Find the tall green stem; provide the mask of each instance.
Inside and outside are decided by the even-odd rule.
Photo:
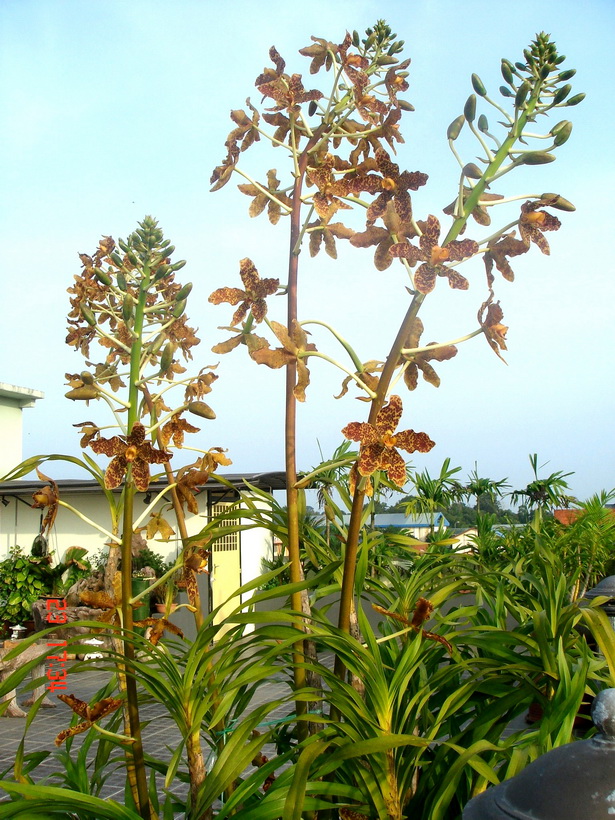
[[[347,534],[339,612],[338,627],[347,633],[350,629],[350,619],[353,600],[354,584],[363,504],[366,494],[359,483],[354,494],[350,520]],[[371,404],[368,423],[373,425],[380,410],[385,403],[388,389],[399,360],[400,352],[405,343],[412,324],[425,298],[425,294],[415,293],[410,305],[391,348],[380,377],[376,397]],[[345,673],[344,661],[338,656],[335,661],[335,672],[341,679]]]
[[[132,548],[135,488],[129,468],[123,491],[124,497],[121,556],[122,564],[122,592],[121,607],[123,627],[125,631],[124,644],[124,654],[127,660],[126,683],[127,709],[130,735],[134,740],[129,753],[134,770],[139,813],[144,820],[151,820],[151,816],[140,724],[136,680],[132,668],[135,656],[134,646],[128,634],[134,629],[131,601],[132,593]],[[127,431],[129,435],[138,419],[138,384],[140,376],[140,363],[142,348],[143,318],[150,273],[145,269],[138,300],[135,309],[134,329],[135,337],[131,350]]]
[[[297,377],[297,362],[293,361],[287,365],[286,374],[285,417],[285,465],[287,486],[288,542],[291,583],[299,583],[302,579],[300,556],[296,454],[296,398],[294,393]],[[287,325],[290,333],[297,320],[297,294],[299,249],[297,245],[301,232],[301,192],[304,172],[307,162],[307,154],[305,150],[298,163],[293,192],[293,206],[291,214],[287,300]],[[303,666],[303,642],[299,641],[294,647],[293,659],[295,691],[298,691],[306,686],[306,672]],[[293,592],[291,599],[291,608],[297,612],[302,612],[302,599],[301,592]],[[295,704],[296,715],[300,715],[306,713],[306,703],[298,700]],[[303,630],[302,624],[297,622],[297,628]]]

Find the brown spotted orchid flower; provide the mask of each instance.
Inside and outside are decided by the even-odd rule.
[[[419,633],[424,637],[441,644],[450,652],[452,652],[452,645],[443,637],[435,633],[424,630],[423,625],[429,618],[434,608],[432,602],[422,597],[417,600],[412,620],[410,620],[399,613],[390,611],[376,604],[371,604],[374,610],[394,620],[412,628],[415,632]]]
[[[440,379],[433,367],[429,364],[430,360],[441,362],[453,358],[459,350],[453,345],[447,345],[443,347],[439,347],[432,351],[424,351],[420,353],[404,355],[400,356],[400,363],[409,362],[404,372],[404,382],[410,391],[416,389],[418,382],[418,372],[422,372],[424,380],[436,387],[440,387]],[[423,323],[419,317],[415,317],[403,347],[409,349],[418,348],[420,339],[424,329]]]
[[[342,201],[338,196],[347,196],[353,192],[353,186],[349,179],[344,177],[340,179],[336,178],[333,170],[348,170],[351,166],[347,161],[343,161],[328,152],[318,163],[307,170],[307,179],[308,185],[316,185],[319,189],[317,193],[313,195],[313,202],[316,213],[322,218],[330,217],[337,209],[350,209],[349,205]]]
[[[382,218],[386,228],[371,225],[364,232],[356,233],[350,237],[350,244],[356,247],[366,248],[375,245],[374,263],[377,270],[384,271],[392,264],[393,258],[389,251],[394,244],[415,237],[416,233],[413,221],[403,221],[399,216],[392,202],[388,202]]]
[[[113,458],[105,473],[105,488],[114,489],[120,485],[130,465],[135,488],[141,492],[146,492],[150,482],[150,474],[149,465],[166,463],[170,460],[171,454],[164,451],[155,449],[150,442],[145,440],[145,427],[139,423],[135,423],[130,434],[126,436],[115,436],[109,439],[100,438],[90,443],[91,448],[98,454],[102,453]]]
[[[164,617],[155,618],[149,617],[142,620],[133,622],[135,627],[146,629],[145,636],[153,646],[157,646],[164,632],[167,631],[181,638],[185,637],[183,631],[177,626]]]
[[[514,257],[525,253],[529,250],[529,246],[522,240],[516,239],[513,232],[488,243],[487,250],[483,256],[483,260],[485,265],[488,285],[491,289],[494,281],[493,268],[494,265],[506,280],[510,282],[514,281],[514,274],[507,257]]]
[[[252,323],[247,322],[242,325],[242,329],[240,333],[212,347],[212,352],[220,355],[231,352],[241,344],[246,345],[250,354],[254,351],[264,347],[268,347],[268,343],[266,339],[257,335],[252,333],[248,326]],[[220,329],[234,330],[237,328],[228,327]]]
[[[409,84],[406,78],[399,76],[399,72],[404,71],[409,67],[411,60],[407,59],[402,62],[397,64],[389,69],[385,76],[385,86],[389,96],[389,100],[392,105],[397,107],[399,104],[396,94],[404,92],[409,89]]]
[[[33,502],[31,506],[36,509],[48,509],[44,518],[41,524],[40,531],[41,535],[49,534],[57,516],[59,500],[59,492],[57,483],[43,473],[37,467],[36,471],[40,481],[48,482],[48,485],[37,491],[32,495]]]
[[[58,698],[64,702],[82,719],[81,723],[60,732],[55,739],[55,745],[59,746],[67,739],[90,729],[95,722],[112,713],[119,709],[123,702],[121,699],[110,697],[102,699],[91,706],[86,702],[79,699],[72,695],[59,694]]]
[[[314,45],[309,46],[299,50],[300,55],[312,58],[309,71],[310,74],[316,74],[324,64],[327,71],[333,66],[333,55],[338,53],[338,48],[332,43],[322,38],[311,36]]]
[[[474,240],[468,239],[451,241],[444,247],[439,246],[440,226],[439,220],[431,214],[426,221],[419,221],[418,225],[422,233],[419,240],[419,248],[407,242],[393,245],[389,252],[395,257],[407,259],[412,267],[419,261],[424,262],[418,269],[414,277],[415,286],[418,291],[425,294],[429,293],[434,289],[437,276],[446,276],[451,287],[455,289],[466,290],[469,286],[468,280],[452,268],[447,267],[444,263],[448,261],[460,261],[470,257],[478,252],[478,245]]]
[[[100,430],[98,426],[93,422],[89,421],[75,424],[72,427],[81,428],[80,433],[81,433],[80,446],[83,448],[87,447],[90,442],[99,436]]]
[[[244,194],[253,198],[249,210],[249,216],[253,218],[261,214],[267,208],[268,217],[271,224],[277,224],[282,214],[280,201],[290,208],[291,202],[288,196],[278,190],[280,182],[277,178],[275,169],[270,169],[267,173],[267,186],[258,186],[252,183],[240,184],[236,187]]]
[[[239,305],[232,318],[231,325],[236,326],[244,319],[250,310],[254,319],[257,323],[263,320],[267,312],[265,297],[274,294],[279,286],[279,280],[271,278],[261,279],[253,262],[248,258],[243,258],[240,263],[240,274],[245,290],[227,287],[219,288],[210,295],[209,302],[215,304],[228,303],[232,305]]]
[[[196,377],[190,381],[186,388],[185,395],[186,402],[200,399],[212,391],[212,384],[220,377],[211,371],[218,365],[208,366],[201,369]]]
[[[481,195],[481,202],[475,206],[471,213],[471,215],[476,222],[482,226],[489,226],[491,223],[491,217],[488,208],[490,207],[485,203],[492,202],[496,202],[504,198],[503,195],[483,192]],[[444,213],[450,216],[455,216],[456,210],[458,203],[457,197],[455,200],[443,209]],[[464,185],[463,190],[463,203],[472,194],[472,189]],[[461,232],[465,231],[465,224]]]
[[[187,325],[186,320],[186,315],[184,314],[167,327],[166,333],[169,339],[175,346],[180,348],[183,354],[186,359],[192,359],[191,348],[199,344],[200,340],[196,335],[195,330]]]
[[[211,474],[217,470],[218,466],[228,466],[232,464],[232,460],[225,455],[226,450],[219,447],[213,447],[195,462],[180,469],[177,473],[177,490],[180,502],[184,506],[194,515],[198,514],[199,508],[195,497],[202,485],[206,484]]]
[[[380,375],[384,366],[384,362],[375,360],[372,360],[362,364],[362,369],[354,374],[366,387],[374,393],[377,391]],[[341,393],[333,398],[339,399],[347,394],[350,383],[356,381],[352,376],[348,376],[343,380]],[[372,401],[372,396],[358,396],[357,399],[361,401]]]
[[[373,225],[378,218],[383,216],[388,202],[392,201],[398,215],[402,221],[409,221],[412,217],[411,199],[408,190],[416,191],[427,182],[428,177],[425,173],[404,171],[400,173],[399,166],[391,161],[389,153],[380,147],[375,153],[376,166],[382,175],[380,183],[381,191],[377,197],[371,204],[367,211],[367,225]]]
[[[491,348],[502,361],[505,361],[499,351],[507,349],[506,342],[506,335],[508,328],[501,323],[504,315],[499,302],[494,303],[492,293],[488,300],[481,305],[478,314],[478,320],[480,325]]]
[[[393,395],[378,413],[374,425],[363,422],[352,422],[342,430],[342,434],[349,440],[360,442],[360,448],[357,469],[360,476],[368,477],[377,470],[387,471],[388,478],[400,487],[406,483],[406,463],[396,448],[399,448],[410,453],[417,451],[424,453],[429,452],[435,444],[425,433],[408,430],[395,433],[402,414],[402,402],[399,396]]]
[[[537,210],[546,203],[541,200],[525,202],[521,209],[521,214],[519,222],[519,230],[522,239],[528,247],[532,241],[539,247],[543,254],[549,255],[550,251],[548,242],[542,232],[558,230],[561,224],[558,218],[543,210]]]
[[[309,232],[309,251],[311,257],[315,257],[319,252],[323,245],[328,256],[337,260],[337,251],[336,238],[346,239],[350,239],[354,236],[355,232],[340,222],[331,223],[329,220],[336,208],[330,207],[325,217],[319,220],[309,223],[307,227]]]
[[[165,450],[172,439],[175,446],[179,448],[183,447],[184,437],[184,433],[197,433],[201,429],[195,427],[181,417],[181,414],[177,413],[172,416],[170,421],[161,427],[159,435],[160,444]]]
[[[297,321],[292,320],[290,333],[286,327],[276,322],[271,321],[271,328],[283,347],[274,349],[268,347],[259,349],[251,353],[251,357],[259,364],[264,364],[273,369],[278,369],[285,366],[291,362],[296,360],[297,372],[297,382],[294,388],[294,394],[296,399],[301,402],[305,401],[305,391],[310,381],[309,371],[304,360],[305,354],[316,350],[316,345],[307,342],[308,335]]]
[[[268,110],[275,111],[285,110],[290,111],[296,108],[301,103],[320,100],[323,96],[322,92],[316,90],[306,91],[303,85],[301,75],[296,73],[291,76],[284,74],[285,62],[273,46],[269,52],[269,56],[276,66],[275,70],[268,68],[256,79],[255,84],[261,94],[272,99],[276,105]]]

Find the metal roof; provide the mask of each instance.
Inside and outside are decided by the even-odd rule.
[[[277,472],[249,473],[221,473],[220,477],[229,482],[238,490],[247,489],[246,482],[264,491],[281,490],[286,489],[286,477],[283,471]],[[21,497],[30,495],[37,490],[47,485],[47,482],[29,479],[22,479],[4,482],[0,482],[0,497]],[[88,494],[100,492],[100,486],[96,480],[66,479],[58,479],[56,482],[61,493]],[[160,480],[151,482],[148,491],[154,493],[159,492],[165,488],[168,482]],[[200,488],[211,490],[215,489],[224,490],[224,485],[211,478]]]

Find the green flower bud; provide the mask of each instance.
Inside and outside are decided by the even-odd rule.
[[[472,85],[475,91],[478,95],[482,97],[486,96],[487,92],[485,87],[479,76],[476,74],[472,74],[471,79]]]
[[[447,130],[447,139],[453,141],[457,139],[463,126],[465,122],[465,118],[464,115],[460,115],[450,124]]]
[[[556,105],[564,101],[569,94],[573,87],[569,84],[567,84],[558,89],[553,98],[553,105]]]
[[[474,163],[469,163],[464,166],[462,173],[467,177],[473,179],[480,179],[482,176],[482,172],[480,168]]]
[[[185,266],[186,262],[186,260],[180,260],[180,261],[170,266],[170,270],[174,272],[178,271],[179,270]]]
[[[519,62],[515,62],[515,67],[520,71],[525,71],[526,69],[526,65],[523,63]]]
[[[503,97],[512,97],[514,96],[512,92],[508,88],[504,86],[500,86],[499,90]]]
[[[83,303],[80,303],[80,311],[83,317],[88,324],[93,327],[97,325],[96,319],[94,314],[88,306]]]
[[[513,84],[513,74],[510,62],[502,59],[501,66],[501,72],[503,77],[505,81],[511,85]]]
[[[545,151],[535,151],[533,152],[528,152],[520,156],[517,161],[517,164],[530,165],[535,165],[546,164],[556,160],[556,156]]]
[[[479,131],[483,133],[487,132],[489,128],[488,119],[483,113],[479,117],[477,125]]]
[[[367,49],[371,47],[374,43],[376,39],[376,35],[375,32],[371,32],[373,33],[370,33],[365,41],[365,48]],[[366,31],[369,32],[369,30]]]
[[[153,279],[155,283],[159,281],[170,273],[172,269],[170,265],[166,264],[163,264],[158,266],[155,273]]]
[[[170,341],[166,346],[162,354],[160,362],[160,375],[164,374],[169,368],[172,364],[174,351],[174,346]]]
[[[172,312],[172,314],[175,318],[179,318],[184,313],[186,306],[188,300],[184,299],[176,303],[176,304]]]
[[[584,100],[586,95],[585,93],[580,93],[570,98],[566,103],[567,106],[574,106],[578,104]]]
[[[86,385],[69,390],[64,397],[74,400],[89,400],[98,398],[99,393],[96,387],[92,385]]]
[[[124,321],[128,322],[132,319],[134,310],[134,300],[131,294],[127,293],[124,298],[122,306],[122,313]]]
[[[81,379],[85,385],[94,385],[94,376],[88,371],[83,371],[79,374]]]
[[[159,352],[167,337],[165,333],[161,332],[156,338],[149,348],[151,355],[155,355]]]
[[[118,244],[120,248],[124,253],[128,252],[129,248],[128,244],[123,240],[122,239],[118,239]]]
[[[464,113],[465,119],[469,122],[473,122],[476,114],[476,96],[473,94],[468,97],[468,98],[464,107]]]
[[[569,201],[557,194],[549,193],[543,193],[540,198],[550,207],[556,208],[556,209],[568,212],[572,212],[576,210],[575,206]]]
[[[383,66],[387,65],[393,65],[399,62],[396,58],[391,56],[385,55],[380,55],[377,59],[375,64]]]
[[[564,55],[561,55],[554,60],[555,64],[555,65],[559,65],[564,62],[566,58]]]
[[[411,112],[415,111],[415,109],[413,105],[407,101],[405,100],[398,100],[398,104],[400,109]]]
[[[180,301],[186,299],[190,293],[193,287],[192,283],[187,283],[179,290],[175,297],[176,301]]]
[[[547,79],[551,72],[554,68],[551,64],[547,64],[543,66],[542,67],[540,71],[540,79],[544,80]]]
[[[563,125],[558,130],[554,136],[554,145],[557,146],[563,145],[569,138],[571,134],[573,126],[572,122],[568,121],[564,121]]]
[[[99,268],[94,267],[94,272],[96,279],[102,284],[107,286],[111,285],[111,278],[106,272]]]
[[[515,107],[521,107],[525,101],[530,90],[530,85],[528,81],[524,81],[519,87],[515,96]]]
[[[110,257],[114,264],[118,267],[123,267],[123,260],[119,253],[115,251],[110,254]]]
[[[127,290],[127,284],[126,279],[123,273],[119,272],[117,275],[116,282],[119,290],[125,293]]]
[[[212,420],[216,418],[216,414],[210,406],[201,401],[196,401],[189,403],[187,408],[189,412],[206,419]]]
[[[558,76],[558,80],[564,82],[570,79],[577,74],[575,69],[570,69],[560,73]]]
[[[360,40],[359,33],[355,30],[353,31],[352,40],[353,44],[356,49],[360,46]]]

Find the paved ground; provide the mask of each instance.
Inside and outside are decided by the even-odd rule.
[[[161,705],[156,703],[143,705],[140,710],[143,727],[144,750],[148,753],[162,759],[170,759],[171,751],[179,739],[179,732]],[[73,713],[68,706],[51,694],[50,699],[57,704],[55,709],[40,709],[28,731],[25,742],[25,753],[47,750],[55,750],[54,740],[58,733],[68,727]],[[68,687],[66,691],[85,701],[89,701],[109,681],[109,672],[96,668],[95,662],[91,662],[84,670],[84,664],[68,664]],[[6,776],[11,780],[15,756],[23,735],[26,721],[22,718],[11,718],[1,717],[0,722],[0,774],[6,771]],[[107,767],[112,770],[100,792],[101,797],[114,799],[123,805],[125,780],[123,764],[121,760],[113,767]],[[261,688],[253,700],[253,707],[272,701],[288,693],[288,685],[281,680],[274,680]],[[35,780],[46,778],[46,782],[53,785],[61,785],[52,775],[64,767],[53,755],[39,765],[36,771]],[[269,714],[268,721],[284,717],[290,710],[286,705]],[[185,797],[187,785],[180,784],[172,788],[177,797]],[[521,716],[505,733],[524,727],[524,720]],[[84,735],[75,737],[73,748],[73,757],[82,742]],[[27,695],[18,691],[18,702],[22,704]],[[264,753],[272,756],[273,748],[265,748]],[[122,757],[118,752],[114,757]]]
[[[141,705],[140,711],[145,752],[162,759],[171,757],[171,751],[180,739],[180,732],[159,703]],[[28,730],[25,742],[25,753],[56,749],[54,740],[58,733],[69,726],[73,711],[54,695],[50,695],[50,700],[58,705],[52,709],[40,709]],[[25,729],[26,719],[0,717],[0,773],[11,779],[15,757]],[[87,702],[109,681],[109,672],[97,669],[94,662],[84,671],[78,671],[74,663],[68,666],[68,687],[66,691]],[[99,796],[114,799],[123,805],[124,799],[125,775],[123,765],[120,760],[113,768],[101,791]],[[258,692],[253,701],[254,707],[278,698],[288,692],[288,685],[282,681],[273,680]],[[36,768],[36,781],[45,778],[48,785],[62,785],[52,775],[63,768],[53,754]],[[284,717],[289,711],[289,706],[284,706],[270,714],[268,719],[273,720]],[[172,790],[180,797],[185,796],[188,785],[180,784]],[[73,744],[73,758],[82,742],[84,735],[75,737]],[[18,702],[22,705],[28,694],[18,690]],[[273,749],[264,749],[265,753],[271,755]],[[112,757],[120,757],[119,752]]]

